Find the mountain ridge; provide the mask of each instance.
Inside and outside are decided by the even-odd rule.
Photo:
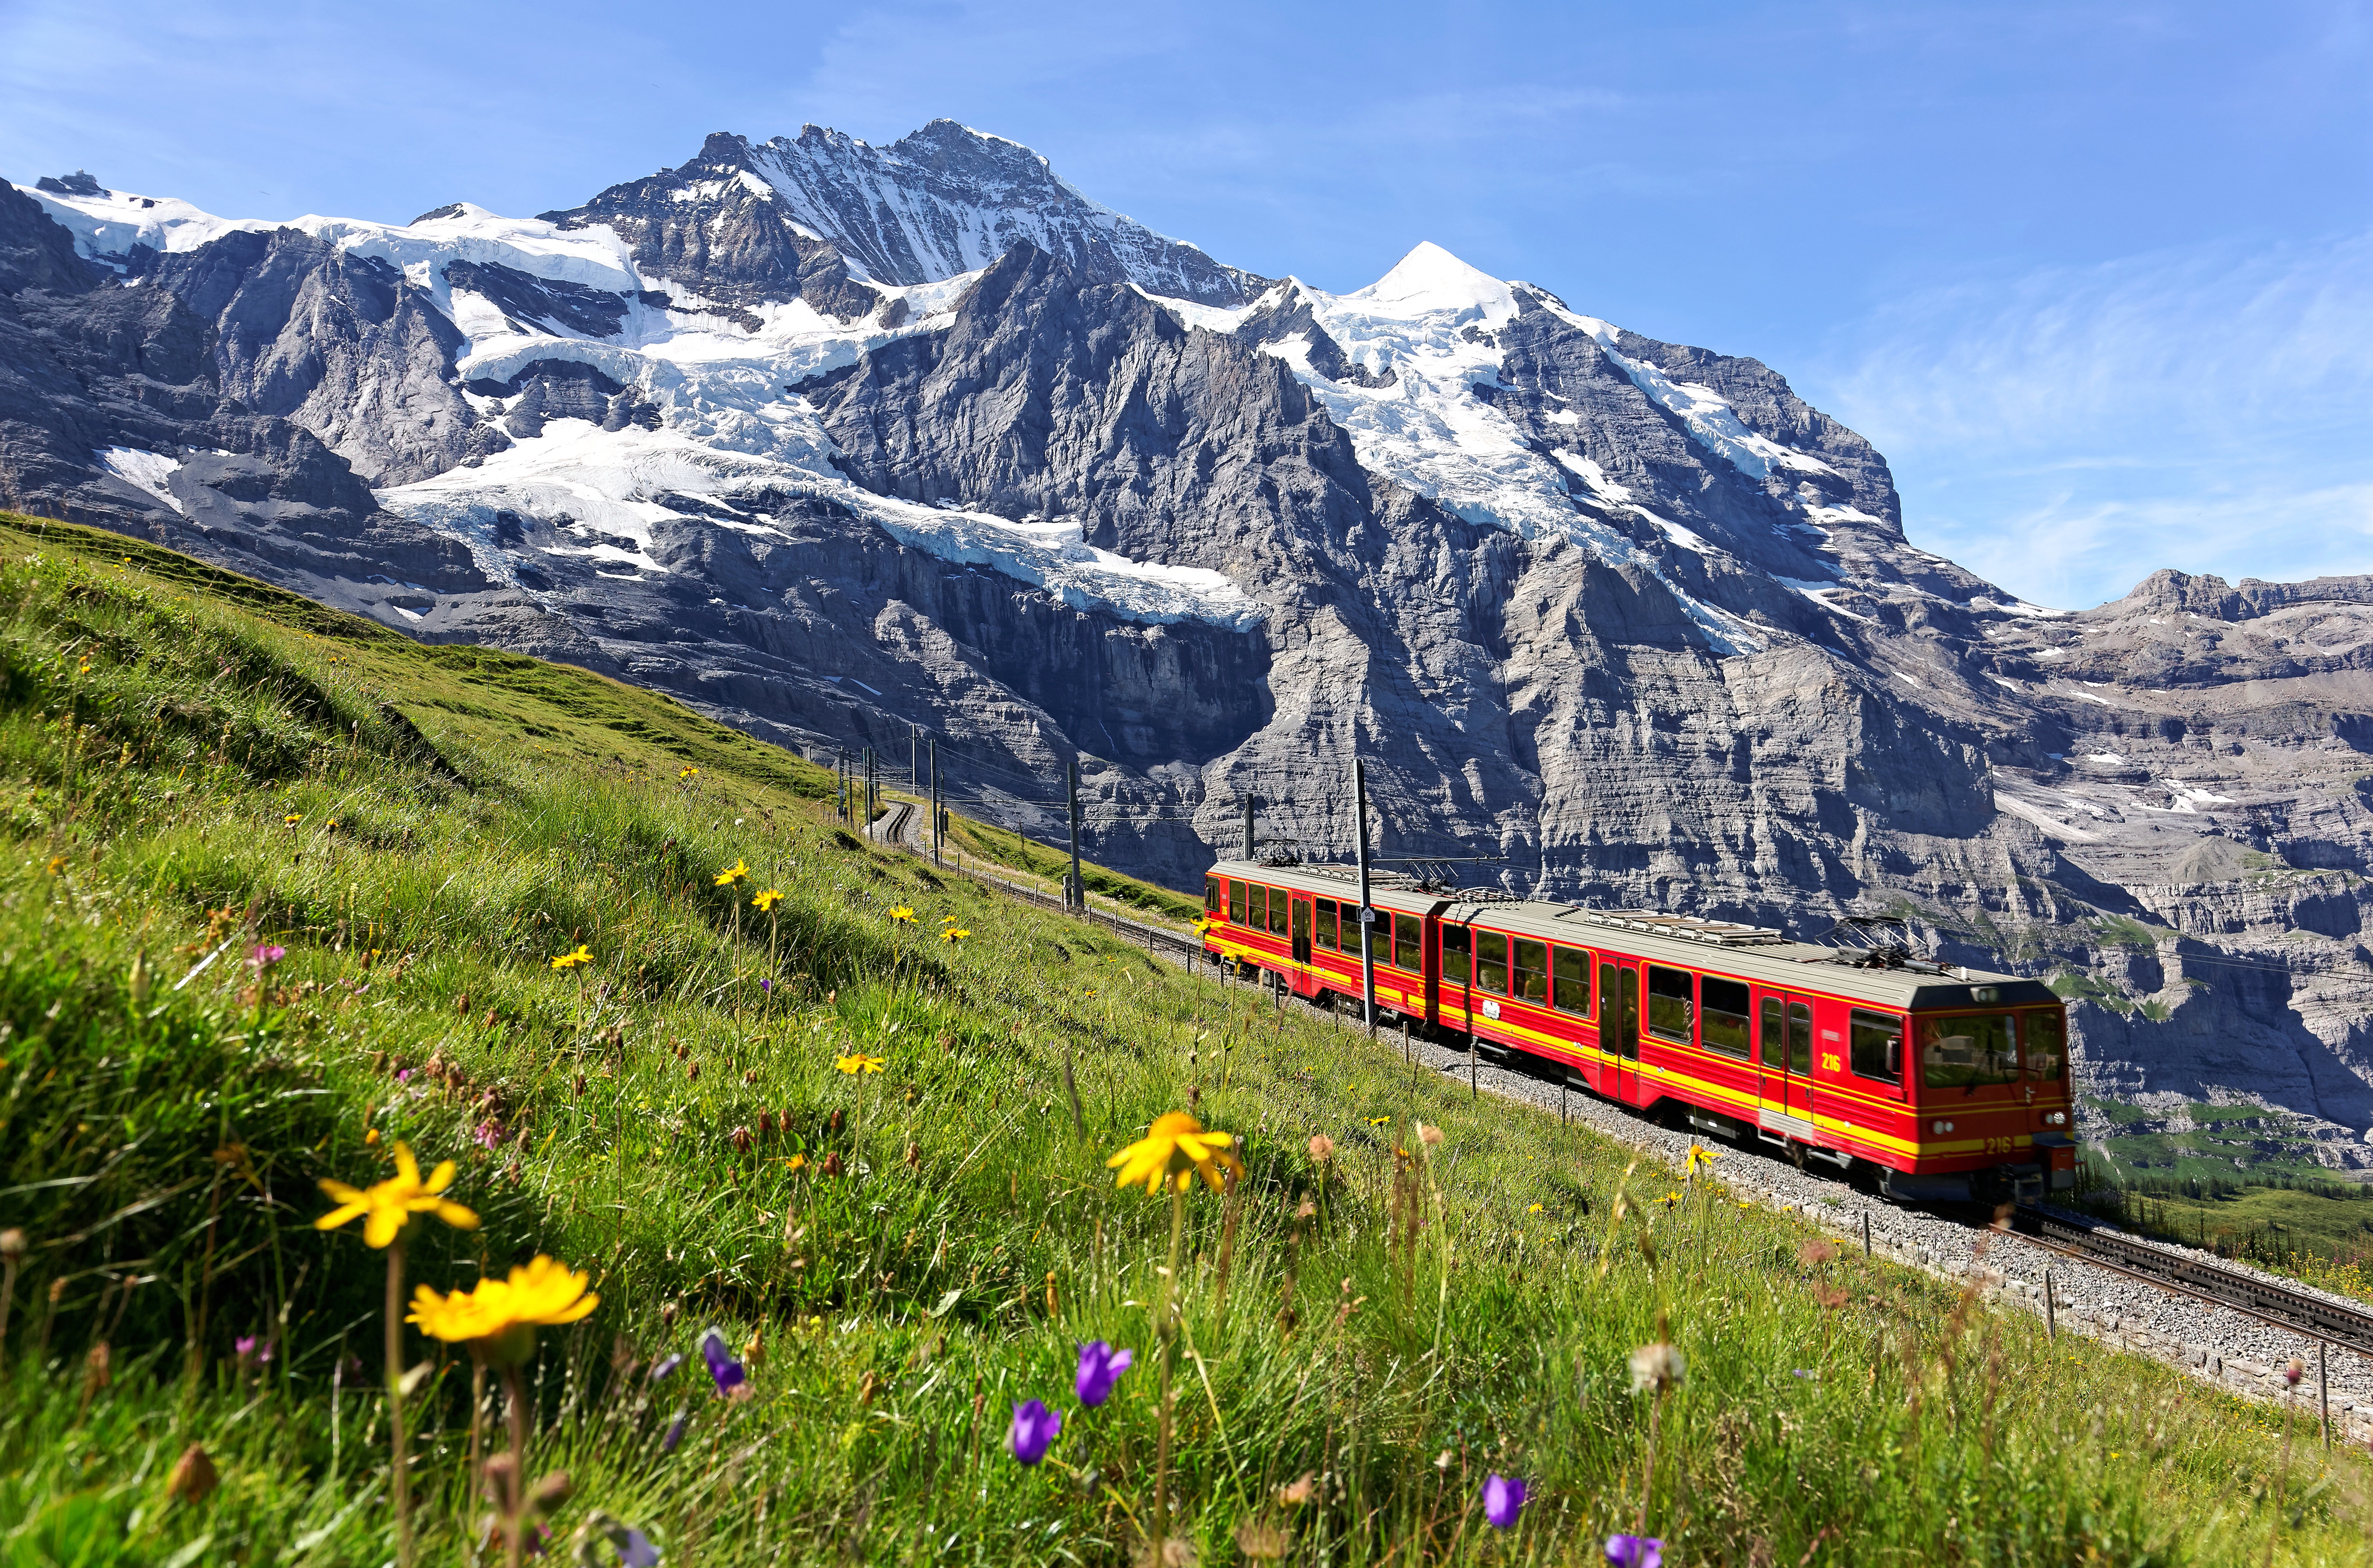
[[[1349,848],[1348,759],[1367,759],[1386,854],[1505,856],[1504,883],[1565,896],[1795,923],[1875,907],[1908,909],[1940,953],[2026,952],[2075,994],[2097,1082],[2128,1097],[2255,1095],[2293,1110],[2333,1162],[2362,1167],[2373,1122],[2373,1045],[2360,1003],[2373,819],[2359,760],[2373,745],[2373,580],[2250,586],[2157,573],[2117,603],[2074,614],[2029,605],[1911,543],[1886,459],[1759,361],[1644,337],[1420,243],[1377,284],[1342,295],[1237,271],[1095,205],[1020,146],[938,121],[883,149],[812,126],[764,143],[719,133],[688,162],[531,220],[452,203],[407,224],[230,221],[98,184],[0,190],[0,464],[29,502],[206,553],[434,640],[495,642],[660,686],[759,735],[807,748],[870,744],[903,757],[918,724],[957,743],[989,816],[1045,835],[1046,781],[1076,761],[1100,858],[1186,886],[1257,798],[1268,835],[1321,854]]]

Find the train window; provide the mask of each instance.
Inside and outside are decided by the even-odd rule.
[[[1268,923],[1268,890],[1260,884],[1249,884],[1247,892],[1247,919],[1245,923],[1254,930],[1266,930]]]
[[[1286,935],[1289,900],[1288,889],[1271,887],[1268,891],[1268,930],[1275,934]]]
[[[1501,932],[1479,931],[1475,934],[1476,986],[1486,991],[1500,995],[1507,995],[1507,962],[1508,938]]]
[[[2026,1072],[2030,1082],[2059,1083],[2065,1072],[2064,1015],[2059,1009],[2045,1009],[2024,1014]]]
[[[1423,974],[1422,940],[1422,921],[1419,917],[1403,913],[1392,915],[1394,935],[1393,949],[1395,966],[1414,974]]]
[[[1231,924],[1241,925],[1245,922],[1245,905],[1246,884],[1241,881],[1232,881],[1229,884],[1228,907],[1227,918]]]
[[[1590,954],[1582,950],[1561,946],[1553,950],[1553,1005],[1557,1010],[1579,1016],[1590,1015],[1592,996]]]
[[[1750,992],[1748,984],[1707,975],[1701,978],[1702,1043],[1707,1049],[1744,1060],[1749,1053]]]
[[[1789,1038],[1788,1042],[1789,1071],[1794,1076],[1809,1077],[1812,1071],[1812,1012],[1808,1003],[1792,1000],[1789,1005]]]
[[[1468,927],[1445,924],[1441,927],[1441,942],[1443,971],[1442,981],[1444,986],[1465,988],[1469,982],[1469,954],[1471,932]]]
[[[1766,995],[1761,1003],[1760,1058],[1762,1065],[1770,1069],[1784,1071],[1785,1062],[1784,1032],[1784,1001],[1779,997]]]
[[[1541,942],[1518,938],[1513,942],[1513,995],[1521,1000],[1545,1005],[1548,999],[1548,945]]]
[[[1208,914],[1217,914],[1222,908],[1224,900],[1223,879],[1207,876],[1205,907]]]
[[[2008,1013],[1923,1019],[1918,1026],[1923,1086],[1934,1088],[1962,1088],[2016,1082],[2019,1071],[2014,1020]]]
[[[1317,945],[1327,950],[1338,950],[1338,904],[1335,899],[1318,898],[1315,903]]]
[[[1852,1011],[1850,1059],[1853,1071],[1859,1076],[1890,1083],[1901,1082],[1902,1022],[1899,1016],[1858,1008]]]
[[[1689,971],[1653,965],[1648,968],[1647,1030],[1654,1037],[1680,1044],[1694,1043],[1695,976]]]

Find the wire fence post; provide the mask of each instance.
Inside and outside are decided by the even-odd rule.
[[[1081,820],[1078,790],[1078,767],[1076,758],[1067,764],[1067,805],[1070,837],[1070,871],[1066,899],[1067,907],[1075,907],[1083,913],[1087,907],[1081,873],[1080,844]]]
[[[2327,1451],[2331,1446],[2331,1424],[2329,1393],[2329,1342],[2320,1340],[2318,1343],[2319,1356],[2319,1382],[2320,1419],[2323,1446]]]
[[[2056,1341],[2056,1316],[2053,1288],[2052,1270],[2046,1269],[2043,1278],[2043,1294],[2048,1338]]]
[[[1864,1246],[1866,1259],[1873,1256],[1873,1247],[1871,1223],[1869,1212],[1865,1210],[1861,1216]]]
[[[1374,939],[1376,912],[1372,904],[1369,849],[1363,760],[1355,755],[1353,763],[1359,887],[1363,1007],[1363,1019],[1370,1040],[1374,1041],[1377,1024],[1375,992]],[[1247,838],[1250,838],[1250,808],[1247,804]]]

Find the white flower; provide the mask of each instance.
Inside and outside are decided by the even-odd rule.
[[[1679,1386],[1686,1376],[1686,1362],[1683,1353],[1675,1346],[1666,1343],[1654,1343],[1636,1348],[1628,1357],[1633,1393],[1654,1391],[1661,1394]]]

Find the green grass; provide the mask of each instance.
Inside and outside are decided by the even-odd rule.
[[[949,842],[971,855],[991,863],[1049,880],[1058,889],[1069,870],[1069,856],[1005,828],[956,816],[950,823]],[[1183,922],[1198,919],[1204,912],[1201,900],[1123,874],[1082,858],[1081,877],[1091,894],[1146,913]]]
[[[462,1165],[453,1194],[485,1217],[474,1234],[415,1225],[410,1276],[446,1288],[544,1251],[590,1270],[602,1305],[583,1325],[544,1332],[531,1368],[532,1472],[564,1468],[575,1490],[550,1522],[565,1543],[597,1507],[648,1530],[675,1563],[1126,1562],[1151,1506],[1161,1420],[1152,1316],[1168,1205],[1112,1186],[1105,1156],[1183,1105],[1246,1139],[1245,1182],[1188,1204],[1170,1480],[1203,1563],[1236,1562],[1236,1528],[1273,1517],[1303,1563],[1593,1562],[1604,1535],[1642,1520],[1685,1563],[2361,1562],[2367,1518],[2366,1467],[2168,1370],[2102,1352],[1900,1268],[1809,1249],[1795,1220],[1673,1185],[1616,1144],[1405,1068],[1397,1054],[840,833],[818,800],[829,778],[654,696],[570,670],[404,640],[191,562],[78,529],[0,523],[0,1221],[29,1235],[0,1359],[0,1564],[382,1563],[392,1550],[379,1344],[382,1261],[351,1231],[318,1233],[316,1178],[378,1179],[392,1139]],[[414,1336],[421,1562],[473,1562],[470,1363]],[[751,1351],[753,1399],[714,1398],[698,1360],[655,1384],[649,1370],[712,1322]],[[1139,1353],[1111,1404],[1081,1411],[1069,1388],[1075,1344],[1097,1336]],[[1011,1405],[1033,1396],[1068,1416],[1049,1461],[1027,1469],[1001,1447]],[[1626,1357],[1664,1333],[1688,1354],[1688,1377],[1666,1400],[1631,1392]],[[1476,1496],[1491,1470],[1527,1478],[1536,1496],[1517,1531],[1491,1532]],[[169,1498],[168,1476],[192,1443],[211,1455],[223,1484],[198,1503]],[[287,949],[261,977],[241,960],[258,940]],[[783,890],[772,919],[749,907],[753,885]],[[1308,1473],[1311,1499],[1288,1508],[1275,1489]],[[549,960],[583,943],[595,963],[556,973]],[[246,1336],[275,1341],[268,1364],[235,1353]]]

